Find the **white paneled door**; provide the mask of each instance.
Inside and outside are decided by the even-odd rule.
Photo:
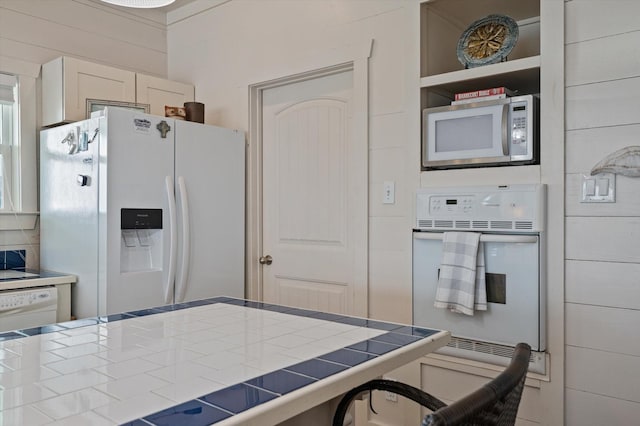
[[[363,314],[356,306],[357,289],[367,284],[358,281],[366,278],[366,257],[363,265],[361,253],[366,250],[366,201],[366,175],[367,149],[365,141],[364,154],[353,138],[353,71],[344,71],[339,73],[268,89],[263,91],[263,257],[259,260],[263,265],[263,299],[268,302],[338,313]]]

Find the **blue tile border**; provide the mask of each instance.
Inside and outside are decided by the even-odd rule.
[[[197,399],[201,401],[230,412],[236,414],[263,403],[279,397],[277,394],[258,388],[250,386],[245,383],[241,383],[210,393]]]
[[[207,426],[225,419],[233,415],[230,413],[197,400],[192,400],[152,414],[143,418],[143,420],[153,425],[160,426],[186,425],[191,426]],[[135,421],[143,421],[139,419]],[[127,423],[132,425],[135,423]],[[141,425],[146,423],[139,423]]]
[[[323,320],[379,330],[387,332],[377,336],[317,357],[253,378],[242,383],[230,386],[192,400],[123,424],[125,426],[160,426],[174,424],[181,424],[198,426],[212,424],[312,383],[437,333],[440,330],[435,330],[380,321],[308,310],[228,297],[217,297],[206,299],[84,319],[14,331],[0,333],[0,342],[25,337],[62,331],[90,325],[101,324],[213,304],[222,303]]]

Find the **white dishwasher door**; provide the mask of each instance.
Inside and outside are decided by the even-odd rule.
[[[0,332],[24,329],[51,324],[56,322],[57,309],[57,289],[54,287],[40,287],[0,292]]]

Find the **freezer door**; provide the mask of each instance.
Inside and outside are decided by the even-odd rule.
[[[106,243],[100,255],[101,271],[105,271],[104,285],[100,289],[100,314],[110,314],[158,306],[173,302],[170,256],[172,249],[177,250],[169,213],[172,203],[175,125],[173,120],[129,110],[107,108],[101,135],[105,140],[101,145],[100,178],[101,182],[100,211],[100,234],[106,236]],[[140,214],[137,222],[130,223],[131,217]]]
[[[178,210],[178,251],[176,289],[176,301],[180,302],[224,295],[234,297],[244,297],[245,161],[245,143],[243,134],[233,130],[180,121],[176,123],[176,195]]]
[[[96,134],[99,124],[99,119],[91,119],[41,131],[40,140],[40,267],[44,270],[63,271],[77,276],[77,283],[72,286],[72,314],[79,319],[98,315],[98,198],[99,138]]]

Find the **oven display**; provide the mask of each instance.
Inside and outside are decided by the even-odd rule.
[[[466,216],[473,213],[474,197],[465,195],[454,197],[450,195],[446,196],[438,196],[440,195],[430,197],[429,202],[429,211],[430,215],[435,216],[448,217],[452,215],[462,215]]]

